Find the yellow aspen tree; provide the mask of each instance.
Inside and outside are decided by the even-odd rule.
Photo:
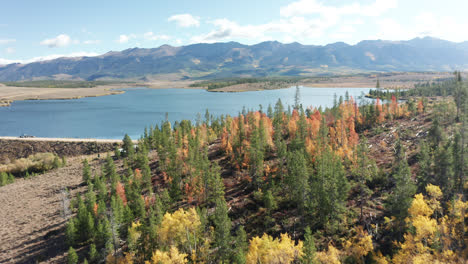
[[[158,250],[155,251],[152,256],[151,261],[146,261],[145,264],[184,264],[188,262],[187,258],[187,254],[180,253],[176,247],[172,246],[169,252],[166,252]]]
[[[199,237],[199,228],[201,224],[200,219],[195,209],[192,207],[192,208],[185,210],[181,208],[173,213],[166,213],[158,229],[158,234],[160,241],[162,245],[170,247],[174,246],[182,248],[187,252],[192,252]]]
[[[372,240],[371,236],[360,226],[355,228],[356,234],[349,240],[345,241],[344,246],[344,250],[346,255],[353,258],[355,261],[355,263],[364,263],[364,258],[369,252],[373,251],[373,247]]]
[[[327,251],[322,251],[317,253],[316,255],[316,259],[322,264],[341,264],[341,260],[340,262],[341,256],[341,251],[334,247],[334,246],[330,244]]]
[[[251,239],[248,251],[246,258],[246,264],[255,264],[259,263],[266,264],[288,264],[301,257],[303,253],[302,250],[303,244],[300,240],[296,246],[295,242],[290,238],[288,234],[281,234],[281,238],[273,239],[270,235],[265,234],[261,237],[255,237]]]

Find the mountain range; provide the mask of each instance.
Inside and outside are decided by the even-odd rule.
[[[14,81],[44,79],[69,79],[92,80],[129,79],[146,81],[159,76],[170,76],[181,79],[206,79],[243,76],[288,76],[309,75],[321,73],[356,71],[445,71],[462,70],[468,68],[468,42],[457,43],[429,37],[402,41],[367,40],[351,45],[341,42],[321,46],[315,45],[304,45],[297,43],[284,44],[276,41],[263,42],[255,45],[245,45],[235,42],[204,44],[195,44],[177,47],[166,45],[155,48],[134,48],[121,51],[112,51],[96,57],[67,57],[25,64],[12,64],[0,66],[0,81]]]

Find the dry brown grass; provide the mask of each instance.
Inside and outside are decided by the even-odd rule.
[[[17,159],[4,164],[0,164],[0,173],[3,172],[16,174],[21,173],[28,171],[39,172],[47,171],[53,168],[54,159],[56,158],[56,155],[49,153],[38,153],[25,158]]]

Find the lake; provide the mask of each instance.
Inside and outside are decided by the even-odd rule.
[[[127,89],[124,94],[66,100],[34,100],[13,102],[10,107],[0,107],[0,136],[18,136],[22,134],[27,134],[39,137],[98,138],[121,139],[126,132],[133,138],[139,138],[145,127],[152,125],[159,124],[164,121],[167,113],[171,122],[187,119],[195,121],[199,112],[203,118],[206,108],[212,114],[218,116],[222,114],[236,115],[244,108],[258,110],[261,103],[265,112],[269,104],[273,106],[280,97],[285,106],[294,104],[295,87],[286,89],[233,93],[208,92],[200,89],[147,89],[143,88]],[[334,94],[344,96],[347,90],[350,96],[357,97],[368,92],[370,88],[313,88],[301,87],[300,92],[302,106],[329,107],[333,105]]]

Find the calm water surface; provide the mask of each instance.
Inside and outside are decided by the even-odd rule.
[[[18,136],[22,134],[28,134],[40,137],[100,138],[121,139],[126,132],[133,138],[139,138],[145,127],[161,123],[165,118],[167,112],[171,122],[187,119],[195,121],[199,112],[203,117],[206,109],[212,114],[218,116],[222,114],[236,115],[244,108],[257,110],[262,103],[265,112],[269,103],[273,106],[280,97],[284,105],[292,105],[294,101],[295,88],[275,90],[234,93],[216,93],[192,89],[137,89],[128,89],[124,94],[68,100],[19,101],[15,102],[9,107],[0,107],[0,136]],[[332,106],[334,95],[344,95],[347,90],[351,96],[357,97],[368,92],[370,88],[314,88],[300,87],[301,103],[305,106],[327,107]]]

